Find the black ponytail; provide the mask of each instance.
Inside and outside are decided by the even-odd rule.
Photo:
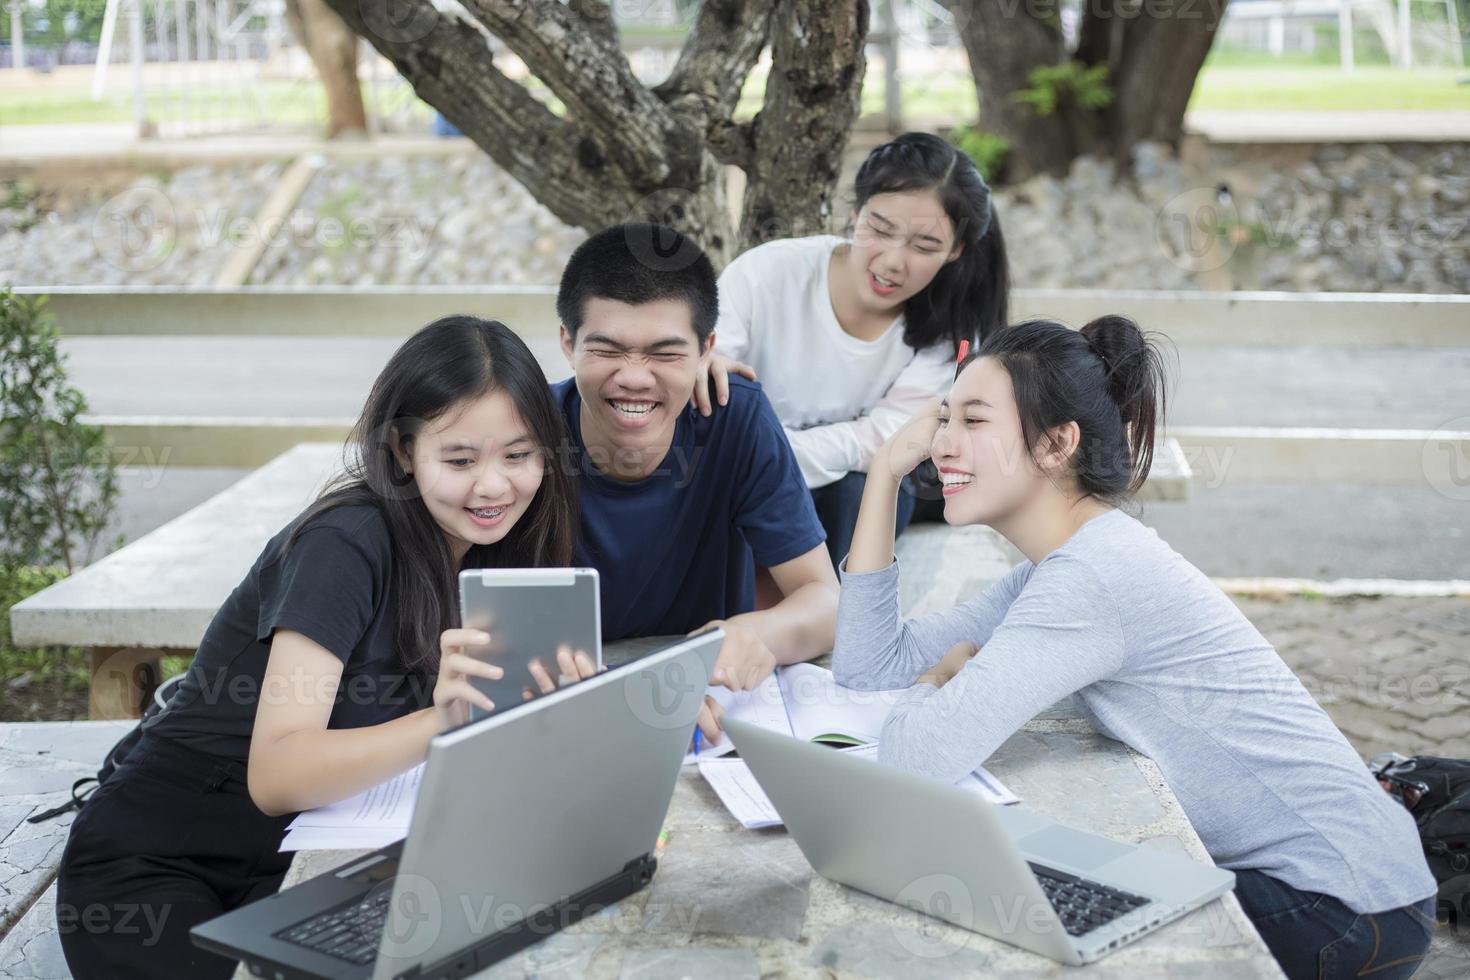
[[[1073,420],[1079,425],[1080,441],[1071,463],[1080,487],[1087,495],[1115,503],[1140,489],[1151,468],[1155,437],[1165,418],[1166,374],[1158,342],[1146,336],[1132,320],[1111,314],[1094,320],[1077,332],[1055,321],[1031,320],[996,332],[964,363],[983,357],[995,357],[1010,374],[1025,442],[1034,452],[1048,431]]]
[[[947,340],[957,352],[962,341],[982,342],[1007,323],[1009,282],[1008,265],[999,219],[992,204],[990,189],[968,156],[936,135],[909,132],[873,150],[860,167],[855,182],[854,214],[877,194],[924,190],[934,190],[965,248],[954,261],[945,264],[926,288],[906,302],[904,342],[918,351]]]

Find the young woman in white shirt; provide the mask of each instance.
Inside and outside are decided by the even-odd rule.
[[[948,388],[962,341],[976,343],[1006,322],[1008,281],[1004,243],[988,186],[965,154],[933,134],[907,133],[873,150],[856,174],[852,239],[823,235],[772,241],[748,250],[729,264],[719,279],[720,312],[707,382],[696,386],[695,405],[708,416],[712,398],[724,405],[730,371],[760,380],[790,440],[824,526],[834,566],[847,552],[872,455],[927,401]],[[898,512],[900,531],[913,515],[916,494],[938,501],[938,481],[930,473],[927,481],[910,481]]]

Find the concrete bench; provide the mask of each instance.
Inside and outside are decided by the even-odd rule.
[[[27,823],[29,817],[68,801],[75,780],[95,775],[109,749],[127,732],[131,722],[103,722],[0,724],[0,977],[65,976],[64,965],[59,975],[47,964],[33,940],[48,928],[54,933],[54,898],[47,904],[46,893],[54,893],[54,880],[74,813],[70,812],[36,824]],[[22,933],[19,922],[31,923]]]
[[[305,444],[285,453],[205,503],[11,608],[12,641],[19,646],[67,645],[91,650],[91,718],[135,718],[158,682],[158,660],[166,654],[192,654],[220,605],[245,576],[265,543],[309,503],[341,465],[342,447],[334,444]]]

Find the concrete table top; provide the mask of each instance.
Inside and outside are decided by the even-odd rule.
[[[692,766],[681,771],[665,826],[670,836],[651,885],[610,908],[544,940],[476,976],[507,979],[527,975],[603,978],[685,977],[758,978],[763,976],[1044,977],[1073,976],[1072,968],[818,877],[784,829],[743,830]],[[1154,765],[1121,744],[1100,736],[1062,705],[1030,723],[1004,744],[986,766],[1022,797],[1024,807],[1118,839],[1208,861],[1204,847]],[[1091,976],[1129,978],[1206,978],[1281,977],[1278,967],[1231,894],[1081,970]],[[287,878],[287,886],[334,868],[364,852],[321,851],[299,853]],[[249,977],[242,966],[236,980]]]

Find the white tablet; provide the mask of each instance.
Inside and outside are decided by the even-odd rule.
[[[526,689],[536,696],[541,692],[529,670],[530,662],[539,658],[552,679],[559,674],[555,659],[557,649],[562,645],[588,653],[600,669],[602,662],[598,571],[592,568],[536,568],[532,569],[475,569],[459,573],[461,622],[465,628],[483,630],[491,635],[490,647],[474,651],[475,655],[505,669],[505,676],[496,682],[472,677],[473,685],[488,695],[497,709],[524,701]],[[487,712],[472,706],[471,720],[486,716]]]

